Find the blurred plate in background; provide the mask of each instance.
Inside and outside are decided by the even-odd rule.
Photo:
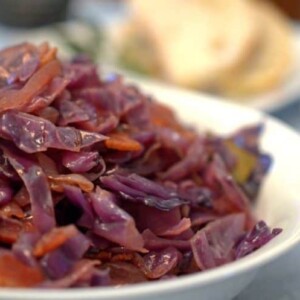
[[[273,112],[281,109],[291,104],[300,100],[300,25],[295,26],[294,42],[295,46],[294,53],[295,60],[294,64],[293,69],[290,75],[282,84],[270,91],[257,96],[240,99],[242,103],[243,102],[249,106],[258,109],[268,112]]]
[[[160,86],[163,84],[157,79],[151,79],[121,68],[113,59],[108,58],[103,52],[109,52],[111,57],[115,56],[117,51],[102,35],[109,36],[116,26],[126,18],[126,7],[122,6],[120,1],[115,2],[109,1],[95,1],[93,0],[81,1],[76,0],[71,2],[69,14],[73,18],[66,22],[33,29],[18,29],[5,26],[0,26],[0,47],[24,41],[28,41],[36,43],[42,42],[46,40],[52,44],[60,48],[63,56],[67,58],[73,55],[77,52],[84,51],[91,54],[95,60],[107,70],[123,74],[131,80],[144,83],[153,86]],[[276,87],[266,92],[258,94],[254,96],[228,98],[229,101],[239,102],[244,105],[262,110],[268,112],[272,112],[280,110],[300,100],[300,25],[293,26],[294,55],[295,59],[290,73],[286,80]]]
[[[237,98],[233,100],[229,98],[221,98],[225,101],[233,101],[249,107],[257,109],[270,113],[280,110],[300,100],[300,27],[295,26],[294,42],[295,48],[294,52],[295,62],[290,76],[279,86],[265,93],[255,96],[244,98]],[[147,88],[158,90],[162,88],[166,88],[170,85],[157,80],[146,77],[121,68],[117,66],[104,64],[103,67],[106,73],[116,73],[124,75],[129,81],[139,84]],[[99,64],[101,67],[101,59]]]

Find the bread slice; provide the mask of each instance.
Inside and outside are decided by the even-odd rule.
[[[247,62],[238,69],[225,75],[220,84],[220,92],[229,96],[243,96],[262,92],[268,90],[277,85],[284,80],[291,69],[292,53],[292,33],[288,22],[280,12],[274,7],[266,2],[256,1],[252,6],[257,10],[258,16],[257,21],[261,28],[262,34],[260,41],[256,49],[249,58]]]
[[[150,40],[155,50],[154,52],[161,68],[162,76],[166,79],[174,83],[193,88],[204,88],[212,85],[216,79],[223,74],[238,67],[246,61],[256,44],[259,34],[259,26],[256,21],[256,17],[252,7],[247,0],[161,0],[157,1],[151,0],[128,0],[133,12],[136,24]]]
[[[161,77],[161,71],[160,64],[158,60],[158,56],[152,43],[148,36],[144,34],[143,30],[136,25],[134,21],[130,19],[113,29],[110,35],[109,43],[111,44],[110,48],[115,49],[117,54],[115,58],[112,58],[120,65],[125,68],[136,72],[141,74],[158,77]]]

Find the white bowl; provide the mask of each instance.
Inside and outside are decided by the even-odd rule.
[[[0,299],[45,300],[63,299],[82,300],[148,300],[152,299],[169,300],[190,300],[194,299],[209,300],[226,300],[231,299],[239,293],[244,287],[250,283],[261,266],[274,259],[288,250],[298,242],[300,237],[300,139],[298,134],[280,122],[251,109],[225,102],[206,96],[154,84],[148,84],[144,82],[142,85],[145,90],[156,96],[162,102],[172,107],[185,122],[192,124],[202,130],[204,128],[221,133],[228,133],[244,125],[264,120],[266,127],[262,141],[263,148],[273,155],[275,161],[272,170],[265,182],[255,209],[257,216],[265,220],[270,226],[283,228],[283,232],[260,250],[240,260],[215,269],[178,278],[164,281],[140,284],[123,287],[96,288],[65,290],[2,289],[0,291]]]

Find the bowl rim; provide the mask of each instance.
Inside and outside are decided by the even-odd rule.
[[[57,298],[67,300],[88,300],[96,298],[99,299],[119,299],[142,296],[146,294],[151,294],[151,296],[167,294],[172,290],[172,293],[195,287],[199,287],[213,283],[217,283],[225,278],[229,278],[242,273],[253,270],[270,262],[282,254],[296,245],[300,240],[299,232],[283,243],[279,244],[263,252],[259,251],[241,259],[219,267],[214,269],[188,275],[179,278],[162,281],[151,282],[136,284],[119,288],[113,287],[85,288],[75,289],[55,289],[51,290],[41,289],[28,289],[22,288],[18,289],[6,288],[1,288],[0,293],[0,297],[6,299],[13,299],[17,300],[21,299],[44,300]]]
[[[300,242],[300,227],[295,231],[281,243],[275,244],[262,251],[259,250],[245,257],[217,268],[183,276],[179,278],[170,279],[165,281],[157,281],[142,283],[119,287],[79,288],[81,289],[61,289],[17,288],[0,288],[0,298],[9,299],[23,299],[42,300],[59,298],[65,300],[70,299],[75,300],[102,299],[120,299],[132,297],[139,297],[150,293],[152,297],[158,294],[162,295],[168,293],[172,290],[172,293],[195,287],[199,287],[222,281],[225,278],[229,278],[255,269],[268,263],[292,248]],[[281,121],[271,116],[268,116],[264,113],[240,104],[226,102],[219,98],[184,90],[185,89],[176,88],[161,84],[157,85],[151,84],[147,91],[158,88],[171,95],[175,93],[186,97],[190,101],[199,100],[209,102],[220,105],[220,103],[230,109],[238,109],[258,117],[263,118],[266,122],[280,127],[293,136],[300,141],[300,136],[297,132]],[[146,83],[142,82],[138,84],[143,88]],[[276,242],[276,237],[270,243]],[[153,94],[158,95],[157,89]]]

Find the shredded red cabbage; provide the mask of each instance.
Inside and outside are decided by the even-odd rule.
[[[45,43],[39,46],[24,43],[0,51],[0,286],[9,287],[70,288],[129,284],[153,280],[164,280],[220,266],[252,253],[280,233],[280,229],[270,229],[263,221],[257,222],[251,210],[251,205],[260,190],[260,186],[271,165],[271,157],[259,149],[259,139],[263,129],[263,124],[256,124],[224,137],[211,134],[200,134],[179,122],[172,110],[144,94],[136,86],[126,85],[118,75],[105,79],[98,75],[96,66],[86,57],[81,56],[66,64],[56,58],[56,50]]]

